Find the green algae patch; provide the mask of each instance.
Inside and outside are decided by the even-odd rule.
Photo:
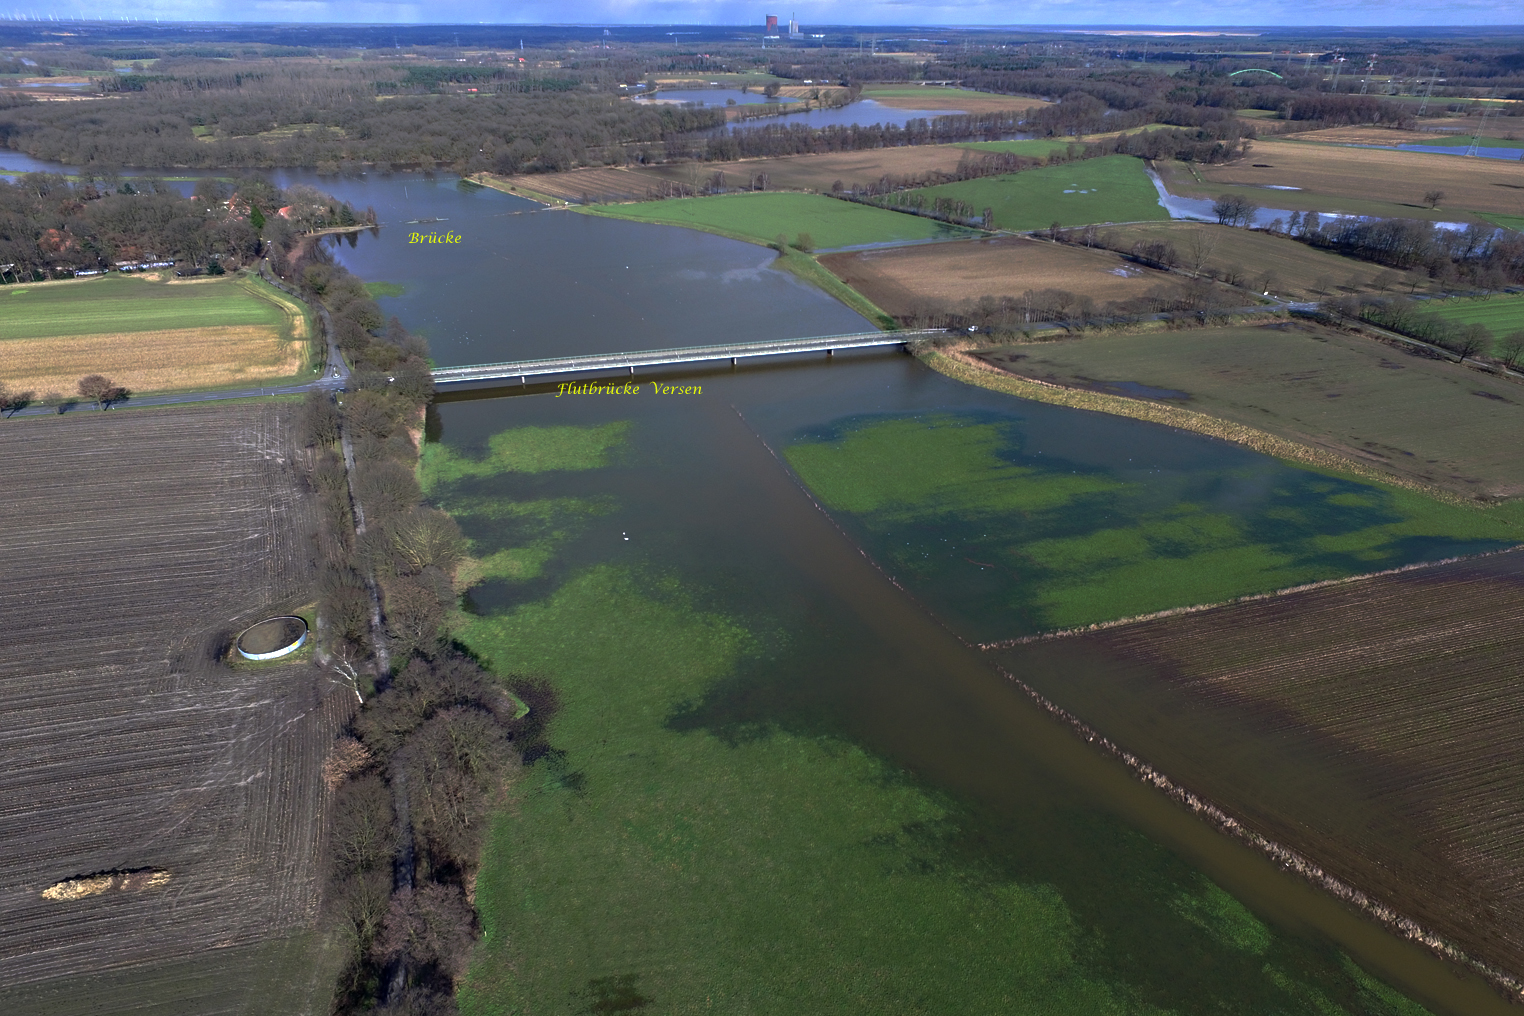
[[[538,473],[602,468],[610,464],[619,448],[625,444],[630,425],[626,420],[594,426],[519,427],[492,435],[485,456],[472,457],[437,443],[425,444],[418,467],[420,485],[426,493],[443,484],[507,473]]]
[[[1440,501],[1415,491],[1297,468],[1241,450],[1218,447],[1166,469],[1111,464],[1106,467],[1025,449],[1027,428],[1020,417],[930,413],[908,417],[853,418],[785,447],[783,456],[823,504],[838,515],[881,565],[969,639],[986,642],[1203,604],[1447,557],[1499,549],[1519,543],[1524,506],[1512,503],[1491,508]]]
[[[618,997],[652,999],[668,1012],[834,1013],[903,1011],[908,999],[936,999],[940,1011],[974,1011],[998,1003],[1007,1011],[1117,1013],[1137,1011],[1110,985],[1084,975],[1070,911],[1052,887],[964,877],[955,866],[928,867],[914,830],[935,829],[950,818],[948,803],[906,781],[883,762],[842,740],[775,732],[741,742],[671,727],[670,715],[733,670],[757,646],[753,635],[729,618],[695,608],[680,588],[608,566],[582,572],[544,601],[466,623],[456,636],[496,671],[547,674],[557,690],[560,705],[546,732],[550,749],[531,765],[520,801],[494,825],[476,888],[485,940],[458,995],[463,1013],[585,1012]]]

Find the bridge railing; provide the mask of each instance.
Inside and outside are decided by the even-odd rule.
[[[534,375],[631,366],[653,365],[730,358],[736,358],[885,345],[900,345],[912,340],[947,334],[943,329],[928,329],[896,332],[864,332],[753,342],[720,344],[491,363],[436,369],[431,373],[436,383]]]

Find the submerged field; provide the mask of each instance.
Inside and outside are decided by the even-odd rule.
[[[1094,223],[1169,219],[1140,159],[1124,156],[1110,156],[1063,165],[1030,170],[1015,174],[935,186],[907,193],[924,197],[928,203],[939,197],[967,201],[978,213],[986,207],[993,208],[995,227],[1023,232],[1047,227],[1055,222],[1066,227]]]
[[[1228,803],[1233,814],[1489,962],[1514,972],[1524,969],[1524,739],[1516,632],[1524,619],[1524,561],[1518,552],[1036,644],[1001,652],[1000,659],[1066,708],[1078,712],[1124,746],[1216,802]]]
[[[816,195],[783,193],[757,193],[647,202],[587,209],[589,213],[633,220],[691,227],[759,244],[770,244],[781,234],[791,243],[802,233],[809,234],[816,248],[822,249],[971,235],[969,231],[927,219]]]
[[[266,404],[47,417],[9,422],[0,432],[9,491],[0,512],[8,574],[0,601],[0,870],[0,1011],[33,1014],[144,1012],[160,1016],[324,1011],[326,944],[316,932],[324,758],[355,702],[351,693],[300,663],[234,671],[216,661],[234,633],[260,619],[315,600],[306,541],[315,520],[293,463],[289,406]],[[98,872],[139,868],[166,872],[164,884],[62,901],[41,895],[56,882]]]
[[[910,709],[923,732],[910,743],[940,749],[953,730],[986,746],[984,730],[934,687],[955,672],[993,690],[976,659],[883,582],[780,474],[732,415],[698,433],[680,417],[622,420],[602,408],[560,412],[521,401],[511,414],[484,405],[444,407],[446,442],[457,424],[473,433],[441,460],[479,464],[436,476],[431,496],[459,513],[478,554],[500,553],[539,539],[521,520],[543,502],[608,498],[601,516],[570,526],[530,579],[501,579],[456,635],[505,680],[523,674],[551,682],[558,701],[519,798],[497,817],[476,890],[486,938],[458,995],[465,1014],[650,1011],[785,1013],[933,1012],[1182,1013],[1225,1011],[1418,1016],[1424,1011],[1328,948],[1280,935],[1200,873],[1104,812],[1078,804],[1051,771],[1032,766],[1010,733],[986,745],[1000,753],[999,807],[936,791],[861,740]],[[493,430],[482,424],[517,415],[535,426]],[[734,430],[739,444],[710,441]]]
[[[15,389],[71,395],[80,376],[98,372],[136,392],[215,387],[301,376],[310,356],[313,328],[305,307],[257,279],[242,277],[167,283],[136,277],[112,275],[85,282],[0,287],[0,379]]]
[[[1122,336],[1105,336],[1010,347],[984,355],[989,362],[1013,373],[1057,384],[1119,394],[1154,395],[1178,405],[1271,432],[1375,467],[1390,474],[1476,498],[1517,497],[1524,493],[1524,466],[1507,436],[1524,426],[1524,390],[1519,385],[1415,353],[1308,325],[1273,325]]]

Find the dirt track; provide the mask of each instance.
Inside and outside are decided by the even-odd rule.
[[[280,939],[310,930],[316,915],[323,758],[354,697],[303,665],[225,668],[212,659],[230,635],[260,617],[313,600],[306,536],[312,515],[294,466],[288,428],[290,405],[159,409],[11,421],[0,427],[0,452],[8,495],[0,509],[8,577],[0,593],[0,812],[0,1011],[207,1012],[264,1007],[257,995],[278,987],[250,966]],[[104,871],[168,871],[164,885],[67,901],[46,900],[41,893],[61,880]],[[195,965],[199,979],[165,986],[164,972],[175,963]],[[116,967],[106,995],[74,998]]]

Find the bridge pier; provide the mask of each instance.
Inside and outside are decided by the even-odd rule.
[[[833,357],[834,350],[830,349],[826,349],[826,354],[828,359]]]

